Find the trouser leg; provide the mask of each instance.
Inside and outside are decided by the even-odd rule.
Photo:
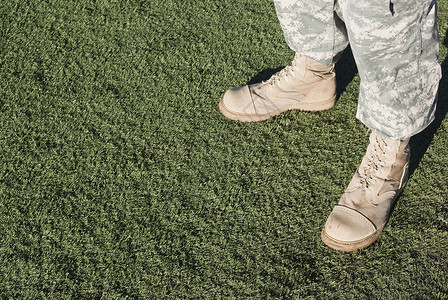
[[[432,122],[434,116],[438,83],[441,77],[441,68],[438,62],[438,53],[439,45],[436,21],[436,2],[431,0],[395,0],[389,1],[381,0],[377,1],[367,0],[339,0],[343,18],[347,27],[349,39],[361,80],[357,117],[368,127],[383,136],[393,139],[405,139],[419,132]]]
[[[334,63],[350,41],[361,79],[357,118],[372,130],[386,137],[394,139],[405,139],[419,132],[431,123],[434,117],[438,84],[441,77],[441,69],[438,63],[438,35],[436,23],[436,0],[352,0],[320,1],[274,0],[278,17],[288,44],[292,50],[327,65]]]
[[[348,43],[347,35],[344,23],[339,18],[337,12],[338,11],[337,2],[333,0],[324,0],[320,1],[312,0],[274,0],[275,5],[278,18],[283,30],[287,42],[290,48],[296,52],[320,62],[325,65],[329,65],[336,62],[343,50],[347,47]]]

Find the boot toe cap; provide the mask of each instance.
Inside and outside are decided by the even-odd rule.
[[[331,239],[347,244],[353,243],[357,243],[373,235],[377,230],[376,226],[371,221],[358,211],[345,206],[339,205],[335,206],[326,223],[324,229],[325,234]]]
[[[230,112],[237,114],[256,114],[253,106],[252,99],[249,88],[246,84],[246,86],[239,87],[228,90],[224,95],[222,99],[222,106]]]

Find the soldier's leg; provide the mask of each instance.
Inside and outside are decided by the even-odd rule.
[[[436,21],[436,0],[394,0],[390,1],[341,0],[340,3],[348,30],[349,40],[358,69],[361,80],[357,117],[367,126],[374,131],[386,137],[394,139],[405,139],[419,132],[431,123],[434,117],[438,84],[441,77],[441,68],[438,62],[438,53],[439,45]]]
[[[233,120],[254,122],[268,119],[285,111],[291,110],[317,111],[330,109],[334,106],[336,98],[336,85],[334,69],[334,63],[347,45],[347,39],[346,30],[343,23],[337,16],[338,8],[334,0],[315,1],[305,0],[275,0],[276,11],[287,41],[290,47],[297,53],[292,64],[273,76],[267,81],[252,85],[234,88],[226,92],[219,104],[220,110],[224,116]]]
[[[332,0],[317,1],[309,0],[304,1],[300,0],[274,0],[277,16],[284,33],[286,41],[291,49],[300,54],[313,59],[325,65],[329,65],[336,62],[342,52],[348,46],[347,32],[345,26],[340,17],[341,14],[338,1]]]
[[[339,0],[348,32],[349,38],[361,79],[357,118],[373,130],[367,152],[344,194],[329,216],[322,232],[322,240],[329,246],[337,250],[351,251],[367,247],[379,237],[388,220],[392,206],[406,184],[408,177],[408,168],[410,156],[409,138],[425,128],[434,118],[438,84],[441,77],[441,69],[438,63],[438,37],[436,25],[436,1],[426,0],[395,0],[391,1],[359,0]]]

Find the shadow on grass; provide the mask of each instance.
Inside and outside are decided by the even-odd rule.
[[[262,71],[258,73],[248,82],[245,84],[253,84],[261,82],[267,80],[273,75],[283,69],[286,66],[281,66],[283,67],[273,68],[269,68]]]
[[[349,45],[344,51],[335,67],[336,72],[337,88],[337,99],[344,92],[347,86],[353,79],[357,72],[356,65]],[[265,69],[257,74],[248,82],[245,84],[252,84],[267,80],[274,74],[285,68],[283,67]]]
[[[410,142],[411,152],[411,158],[409,170],[411,176],[418,166],[433,139],[435,133],[440,126],[446,115],[448,111],[448,56],[442,63],[442,78],[439,84],[439,93],[436,112],[435,113],[435,120],[425,130],[418,134],[412,137]],[[448,47],[448,29],[445,38],[443,42],[443,46]]]

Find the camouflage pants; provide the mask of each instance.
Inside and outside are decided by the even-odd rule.
[[[274,0],[278,17],[288,44],[293,50],[327,65],[336,62],[343,50],[350,44],[358,69],[361,81],[358,105],[357,118],[372,130],[384,136],[394,139],[405,139],[421,131],[433,121],[439,80],[441,76],[441,69],[438,60],[439,43],[436,22],[436,0]]]

